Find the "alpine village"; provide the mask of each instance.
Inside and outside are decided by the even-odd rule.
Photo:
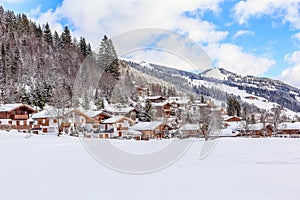
[[[95,52],[84,37],[76,38],[72,36],[67,25],[61,34],[52,30],[48,24],[39,25],[28,19],[26,15],[22,14],[17,15],[0,7],[0,129],[8,131],[16,130],[25,134],[50,134],[103,139],[130,139],[141,140],[178,138],[182,139],[190,137],[210,139],[221,137],[300,137],[300,117],[280,103],[272,102],[265,98],[252,93],[248,93],[242,97],[238,93],[226,92],[219,98],[198,90],[190,90],[146,73],[134,67],[138,62],[119,58],[112,41],[109,37],[104,36],[99,45],[99,51]],[[259,108],[257,101],[272,104],[270,109]]]

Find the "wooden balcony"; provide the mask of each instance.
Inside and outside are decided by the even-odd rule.
[[[26,120],[30,117],[27,115],[12,115],[12,119],[17,120]]]

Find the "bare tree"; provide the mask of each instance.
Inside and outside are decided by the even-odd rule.
[[[251,120],[252,112],[250,107],[247,103],[245,106],[244,104],[242,111],[243,111],[242,114],[242,119],[243,119],[245,123],[243,124],[243,128],[245,132],[245,133],[247,136],[250,132],[251,128],[253,124],[252,123],[252,118]]]
[[[273,118],[273,124],[275,133],[279,132],[278,131],[279,126],[278,128],[278,126],[280,122],[280,117],[283,110],[283,107],[281,106],[275,106],[275,104],[271,110],[273,113],[272,112]]]

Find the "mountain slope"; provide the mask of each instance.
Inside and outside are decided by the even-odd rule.
[[[215,68],[207,70],[199,74],[196,74],[151,63],[131,61],[132,60],[124,60],[125,63],[131,67],[150,76],[163,80],[175,86],[179,90],[187,92],[193,92],[200,95],[205,95],[220,101],[226,102],[227,96],[232,94],[236,96],[244,102],[255,105],[256,107],[264,109],[270,109],[275,105],[280,105],[294,112],[300,112],[300,91],[299,89],[284,83],[280,81],[267,78],[263,78],[251,76],[242,76],[228,71],[222,68]]]

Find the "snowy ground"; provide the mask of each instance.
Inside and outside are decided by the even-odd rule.
[[[152,199],[168,199],[172,200],[179,199],[231,199],[255,200],[262,199],[283,200],[281,199],[295,200],[300,198],[300,139],[276,138],[255,139],[237,138],[226,138],[220,139],[212,153],[204,160],[198,159],[203,140],[196,140],[191,147],[182,158],[168,168],[154,173],[139,175],[135,175],[117,172],[102,165],[90,156],[82,145],[78,138],[64,136],[59,138],[54,136],[33,136],[27,139],[24,134],[8,132],[0,132],[0,199],[111,199]],[[122,141],[114,140],[115,145],[134,152],[139,148],[147,149],[160,148],[170,142],[166,140],[148,141]]]

